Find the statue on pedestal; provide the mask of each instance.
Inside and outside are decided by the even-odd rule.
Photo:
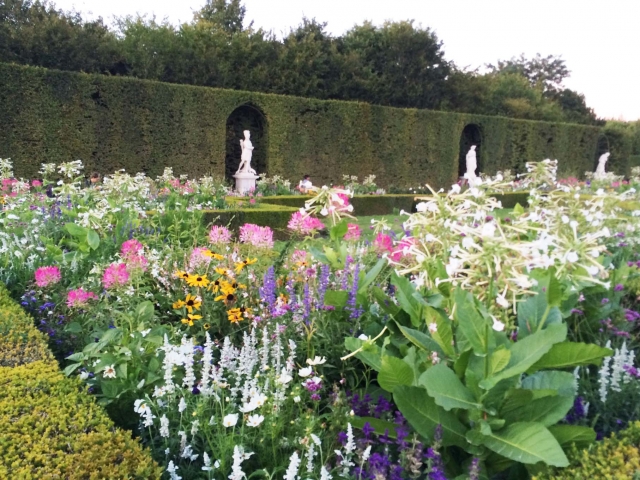
[[[606,175],[605,166],[607,162],[610,155],[610,153],[606,152],[599,157],[597,166],[594,177],[598,178],[602,178]]]
[[[473,186],[477,178],[476,173],[477,166],[476,147],[475,145],[472,145],[466,156],[466,172],[464,176],[468,181],[470,186]]]
[[[240,145],[242,150],[241,157],[241,161],[238,169],[235,175],[233,175],[236,181],[236,191],[242,195],[256,189],[256,180],[259,178],[255,170],[251,168],[251,159],[254,148],[250,139],[250,131],[246,130],[244,132],[244,140],[240,140]]]
[[[255,175],[256,171],[252,169],[250,165],[251,161],[252,155],[254,148],[250,139],[250,131],[245,129],[244,134],[244,140],[240,140],[240,144],[242,152],[241,155],[241,162],[237,171],[236,174],[245,173],[251,173]]]

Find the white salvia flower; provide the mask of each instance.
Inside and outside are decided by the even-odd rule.
[[[170,435],[169,425],[169,421],[165,414],[160,419],[160,428],[159,432],[162,438],[168,438]]]
[[[611,371],[610,386],[611,390],[617,392],[621,392],[620,383],[622,379],[622,375],[624,372],[624,367],[627,363],[627,356],[628,352],[625,341],[620,349],[615,349]]]
[[[261,415],[256,414],[254,415],[249,415],[245,424],[251,427],[257,427],[263,422],[265,417]]]
[[[635,351],[631,350],[628,355],[625,363],[631,367],[633,367],[634,362],[635,358]],[[623,383],[627,384],[628,383],[632,380],[632,376],[625,370],[625,372],[623,375]]]
[[[361,461],[364,463],[367,461],[370,455],[371,451],[371,445],[369,445],[365,450],[362,455]]]
[[[184,397],[181,397],[178,407],[179,414],[180,413],[182,413],[187,408],[187,404]]]
[[[493,316],[492,317],[493,323],[492,328],[496,331],[500,332],[504,330],[505,326],[505,324]]]
[[[301,461],[299,457],[297,452],[293,452],[290,458],[290,463],[284,476],[284,480],[298,480],[298,472]]]
[[[213,470],[213,467],[211,465],[211,460],[207,453],[205,451],[203,454],[203,461],[204,465],[202,468],[203,471],[209,471]]]
[[[319,447],[321,446],[321,441],[319,437],[312,433],[310,434],[311,438],[314,444]]]
[[[238,414],[227,414],[223,419],[223,425],[226,427],[232,427],[236,425],[239,417]]]
[[[307,473],[313,473],[314,469],[313,467],[314,465],[314,458],[316,454],[315,449],[315,445],[312,441],[311,443],[310,441],[306,456],[307,458]]]
[[[305,367],[307,368],[302,368],[298,371],[298,375],[301,377],[305,378],[313,374],[313,368],[311,367]]]
[[[179,468],[180,467],[175,466],[173,462],[171,460],[167,466],[167,471],[170,475],[170,479],[173,480],[180,480],[183,478],[176,473]]]
[[[353,452],[354,452],[356,447],[352,427],[350,423],[348,423],[347,432],[347,442],[345,446],[345,452],[349,454]]]
[[[195,419],[192,423],[191,431],[190,432],[192,436],[194,436],[198,433],[199,429],[199,420]]]
[[[332,480],[333,478],[333,477],[327,470],[324,466],[322,466],[320,480]]]
[[[607,398],[609,381],[610,372],[609,367],[611,360],[610,356],[603,359],[602,365],[599,371],[599,393],[601,402],[605,403]],[[605,347],[610,348],[612,342],[608,341]]]
[[[232,473],[228,477],[229,480],[239,480],[246,479],[246,474],[242,470],[241,464],[245,460],[249,458],[253,454],[252,452],[246,453],[244,452],[243,447],[235,445],[234,449],[233,458]]]
[[[306,362],[308,365],[313,366],[324,364],[326,361],[326,357],[323,357],[315,356],[314,359],[307,359]]]

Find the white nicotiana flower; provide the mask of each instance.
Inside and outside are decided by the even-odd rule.
[[[492,328],[496,331],[500,332],[504,330],[505,328],[505,324],[493,316],[491,316],[493,321],[493,323]]]

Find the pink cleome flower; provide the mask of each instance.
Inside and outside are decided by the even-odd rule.
[[[125,285],[129,279],[129,273],[127,270],[127,266],[123,263],[115,263],[108,266],[103,275],[102,282],[105,288],[108,289]]]
[[[192,252],[189,259],[189,271],[197,270],[200,268],[205,268],[208,266],[212,259],[211,257],[204,254],[209,249],[202,247],[195,247]]]
[[[241,243],[247,243],[259,248],[272,248],[274,244],[273,237],[273,231],[268,227],[263,227],[253,224],[246,224],[240,227],[239,236]]]
[[[360,238],[361,234],[361,230],[358,224],[349,223],[347,232],[344,237],[345,240],[357,240]]]
[[[227,228],[223,226],[219,226],[213,225],[209,233],[209,239],[210,243],[215,244],[226,244],[231,242],[231,238],[232,236],[231,231]]]
[[[121,247],[121,253],[124,258],[126,258],[130,256],[139,254],[143,249],[143,245],[139,241],[135,239],[131,239],[124,242]]]
[[[40,187],[42,186],[42,182],[40,180],[34,179],[31,183],[32,187]]]
[[[376,237],[373,242],[374,246],[380,253],[387,252],[393,252],[393,242],[390,236],[380,232]]]
[[[86,291],[81,287],[77,289],[69,291],[67,295],[67,306],[71,308],[74,307],[81,307],[85,306],[90,299],[98,299],[98,297],[95,293]]]
[[[61,279],[61,274],[59,268],[56,266],[47,266],[38,268],[35,273],[35,281],[37,286],[42,287],[46,287],[50,285],[58,283]]]
[[[324,224],[318,219],[300,211],[296,211],[292,216],[288,224],[288,228],[293,231],[304,235],[308,235],[313,233],[324,228]]]

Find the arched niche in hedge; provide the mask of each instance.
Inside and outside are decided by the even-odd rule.
[[[459,160],[458,177],[462,177],[466,172],[466,156],[471,146],[475,144],[477,155],[477,165],[476,174],[480,174],[483,170],[482,153],[482,132],[480,126],[476,124],[467,124],[462,131],[460,139],[459,154]]]
[[[593,165],[592,172],[596,169],[598,164],[598,160],[603,153],[610,152],[611,145],[607,136],[602,133],[598,138],[596,150]],[[608,162],[605,168],[609,172],[611,168],[611,162]]]
[[[244,104],[233,110],[227,119],[226,126],[226,141],[225,174],[226,178],[231,180],[239,166],[241,158],[241,151],[240,142],[244,137],[243,131],[248,129],[251,133],[250,138],[254,148],[251,162],[251,166],[257,173],[262,174],[267,172],[268,131],[266,117],[260,108],[252,104]]]

